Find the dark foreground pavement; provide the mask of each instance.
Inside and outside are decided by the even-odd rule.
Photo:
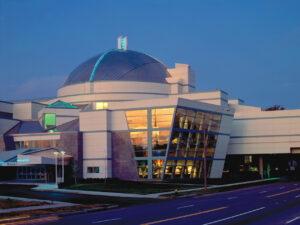
[[[141,224],[145,225],[160,224],[170,224],[174,225],[181,224],[203,224],[207,225],[214,224],[234,224],[238,225],[245,224],[268,224],[272,225],[281,224],[300,224],[300,182],[278,182],[271,184],[263,185],[227,192],[202,196],[197,196],[190,198],[182,198],[173,200],[128,207],[113,210],[74,216],[62,217],[55,218],[55,221],[42,223],[38,224],[78,224],[82,225],[105,224],[112,225]]]

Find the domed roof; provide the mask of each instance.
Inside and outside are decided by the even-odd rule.
[[[115,50],[110,50],[93,57],[79,65],[76,69],[72,71],[62,86],[64,86],[81,83],[87,82],[100,81],[137,81],[146,82],[167,83],[166,78],[170,76],[167,71],[166,66],[154,58],[145,54],[139,52],[128,50],[121,50],[117,49]]]

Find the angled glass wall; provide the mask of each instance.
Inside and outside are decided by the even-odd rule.
[[[137,165],[137,170],[140,178],[147,179],[161,179],[162,177],[165,162],[167,149],[170,137],[174,112],[174,108],[147,108],[149,109],[134,110],[126,111],[126,114],[131,141],[134,150],[135,158]]]
[[[175,108],[152,108],[126,111],[126,114],[131,141],[134,150],[135,158],[137,165],[137,170],[140,178],[148,179],[177,178],[203,178],[204,173],[203,171],[204,145],[206,145],[207,169],[207,176],[209,176],[214,155],[221,119],[221,115],[216,113],[210,113],[197,110],[186,109],[178,107],[174,116]]]
[[[204,145],[206,144],[207,170],[207,177],[209,176],[217,140],[221,119],[221,115],[215,113],[211,113],[194,110],[179,108],[177,108],[174,120],[172,134],[170,139],[168,153],[167,153],[165,169],[163,174],[163,178],[203,178]]]

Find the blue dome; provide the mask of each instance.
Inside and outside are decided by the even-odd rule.
[[[138,52],[129,50],[123,51],[117,49],[105,52],[91,58],[80,65],[74,70],[70,74],[62,86],[64,86],[81,83],[97,81],[137,81],[146,82],[167,83],[166,78],[170,76],[167,71],[166,66],[154,58],[145,54]]]

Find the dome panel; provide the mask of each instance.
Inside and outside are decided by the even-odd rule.
[[[150,82],[167,83],[165,79],[170,76],[167,71],[166,66],[157,60],[152,57],[145,54],[134,51],[126,50],[128,51],[114,50],[110,50],[112,51],[105,52],[91,58],[80,65],[73,71],[71,73],[66,80],[63,85],[64,86],[81,83],[97,81],[114,81],[118,80],[123,81],[135,81]]]

